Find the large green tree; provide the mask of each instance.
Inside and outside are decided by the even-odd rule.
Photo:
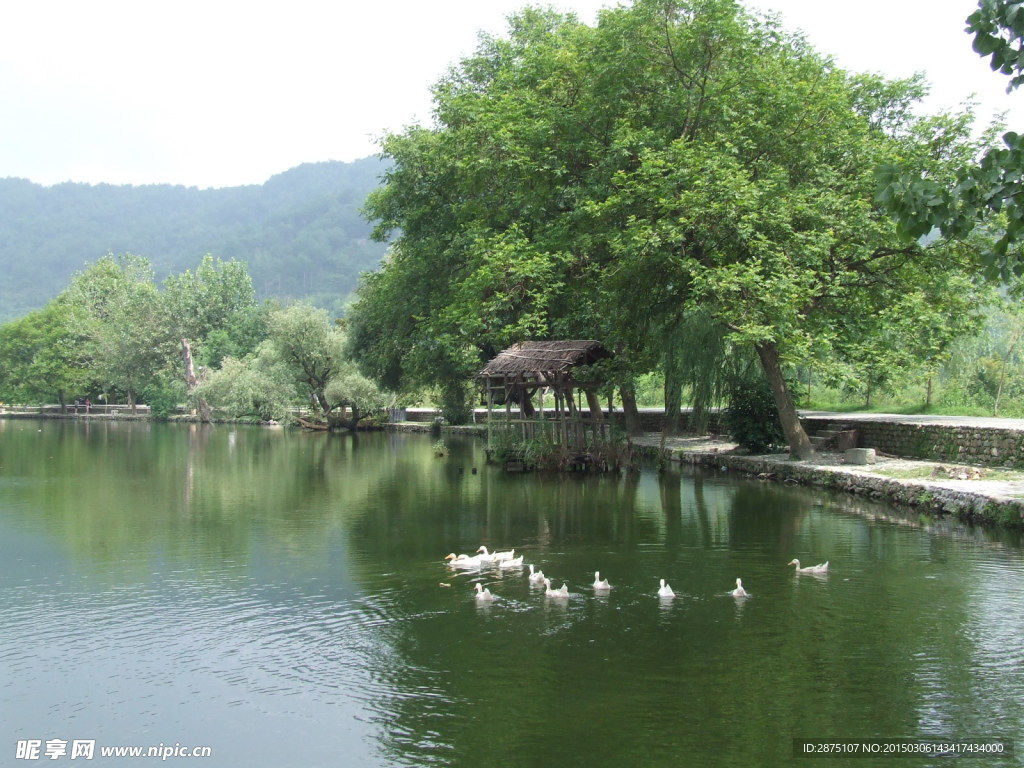
[[[143,257],[130,254],[118,256],[108,254],[76,275],[62,297],[68,304],[72,331],[83,339],[83,352],[95,379],[108,389],[123,392],[133,409],[142,390],[153,381],[169,359],[173,359],[176,348],[167,331],[166,317],[150,262]]]
[[[618,353],[620,380],[658,365],[676,334],[655,333],[700,312],[728,331],[730,343],[754,347],[773,392],[793,454],[811,455],[783,374],[787,364],[807,359],[812,348],[838,348],[842,333],[878,334],[885,324],[881,311],[897,298],[923,289],[939,304],[949,296],[935,275],[963,269],[966,255],[955,248],[931,249],[900,239],[891,220],[873,203],[874,168],[895,155],[940,177],[951,159],[971,151],[964,140],[968,121],[944,117],[923,124],[911,118],[911,105],[922,93],[920,84],[849,75],[772,22],[749,15],[733,0],[636,0],[632,6],[604,11],[596,28],[555,12],[528,9],[511,18],[508,38],[484,38],[477,53],[452,70],[435,88],[435,128],[416,128],[385,138],[383,152],[395,162],[366,208],[381,238],[397,233],[384,269],[364,282],[351,318],[359,356],[368,370],[397,382],[470,374],[487,354],[519,338],[594,337]]]
[[[71,327],[69,306],[66,301],[57,298],[42,309],[32,312],[19,319],[0,326],[0,400],[58,402],[64,410],[68,398],[84,394],[91,382],[88,369],[83,362],[83,338],[75,334]]]
[[[261,347],[258,358],[254,363],[259,368],[268,369],[278,365],[288,372],[297,393],[314,407],[330,424],[355,429],[363,417],[386,406],[391,399],[376,384],[358,372],[356,365],[349,355],[345,331],[336,323],[330,322],[327,311],[300,303],[272,312],[268,319],[268,338]]]
[[[164,279],[161,299],[169,325],[168,332],[173,336],[179,336],[199,345],[197,354],[204,365],[217,366],[225,355],[241,357],[253,351],[265,335],[265,314],[257,302],[252,280],[243,262],[221,260],[207,253],[196,268]]]

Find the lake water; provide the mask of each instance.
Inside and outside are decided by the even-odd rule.
[[[210,758],[169,757],[167,763],[211,766],[608,766],[947,765],[946,758],[858,759],[796,758],[793,739],[849,742],[870,739],[1006,739],[1011,749],[1024,732],[1024,558],[1018,536],[933,526],[851,497],[712,473],[640,473],[598,477],[511,475],[485,465],[481,441],[446,437],[452,455],[435,459],[429,435],[330,435],[260,428],[0,420],[0,765],[153,765],[155,759],[102,757],[102,746],[210,747]],[[449,552],[472,554],[480,546],[515,550],[571,592],[568,601],[548,599],[519,571],[450,571],[441,560]],[[832,562],[827,577],[797,576],[787,561]],[[75,741],[94,742],[94,759],[70,758]],[[970,765],[1018,765],[1019,756],[970,760]],[[591,590],[595,569],[614,586],[605,596]],[[490,606],[473,600],[477,581],[497,596]],[[678,596],[667,602],[655,596],[664,577]],[[744,600],[729,595],[738,576],[751,595]],[[39,741],[37,761],[25,750]]]

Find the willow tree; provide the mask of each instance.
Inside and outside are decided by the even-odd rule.
[[[328,424],[355,430],[364,416],[383,410],[392,400],[391,396],[358,372],[355,364],[346,353],[346,333],[338,323],[332,323],[326,311],[308,304],[299,303],[272,312],[267,319],[268,337],[249,366],[255,371],[268,375],[277,370],[284,370],[291,379],[295,392],[314,407]],[[273,373],[273,377],[280,378],[279,374]]]
[[[381,238],[398,233],[384,269],[364,284],[353,314],[362,358],[399,376],[431,359],[417,353],[438,349],[470,370],[471,354],[518,338],[595,337],[636,371],[658,364],[674,334],[653,334],[700,311],[727,330],[729,343],[754,347],[773,392],[791,449],[800,458],[812,454],[785,382],[784,368],[837,341],[844,327],[869,336],[882,326],[868,322],[892,299],[927,287],[933,300],[943,301],[936,273],[963,270],[967,257],[953,248],[930,250],[898,238],[894,224],[874,207],[872,169],[894,155],[940,176],[951,156],[968,154],[965,120],[916,121],[910,106],[923,93],[919,83],[850,75],[771,22],[752,16],[731,0],[636,0],[632,6],[603,11],[595,28],[554,12],[527,10],[511,18],[507,38],[484,38],[478,51],[451,71],[434,89],[436,125],[386,137],[383,148],[395,162],[366,208]],[[852,314],[866,320],[856,325],[835,322]]]

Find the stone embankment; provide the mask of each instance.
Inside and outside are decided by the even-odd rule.
[[[952,515],[964,522],[1024,529],[1024,471],[981,469],[965,464],[949,464],[882,455],[872,464],[846,464],[842,453],[822,451],[811,461],[793,461],[787,454],[747,455],[737,452],[735,444],[724,439],[708,438],[668,438],[662,457],[659,434],[634,438],[635,450],[645,457],[740,472],[763,479],[809,485],[846,492],[898,505],[912,507],[933,515]]]
[[[924,416],[907,416],[887,414],[843,414],[820,412],[801,412],[801,420],[808,434],[825,433],[848,433],[858,447],[869,447],[886,454],[939,462],[953,462],[980,466],[1024,469],[1024,420],[974,417]]]
[[[643,412],[645,436],[632,439],[637,454],[652,460],[660,459],[741,472],[766,479],[817,486],[851,493],[937,515],[951,515],[966,522],[1024,528],[1024,420],[878,414],[845,414],[802,411],[801,417],[808,434],[840,436],[840,445],[824,443],[813,461],[792,462],[787,454],[753,456],[741,454],[727,438],[703,437],[669,438],[661,455],[660,412]],[[842,448],[873,448],[877,457],[874,464],[847,464]],[[476,435],[484,431],[479,423],[457,429]],[[410,428],[427,430],[431,426],[421,422]],[[431,419],[432,415],[409,414],[411,418]]]

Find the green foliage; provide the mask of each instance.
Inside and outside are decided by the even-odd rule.
[[[972,288],[962,276],[970,256],[961,250],[901,241],[895,225],[873,203],[875,166],[898,158],[936,179],[951,177],[950,162],[971,154],[969,119],[917,120],[910,108],[924,90],[917,80],[892,82],[846,73],[795,37],[748,13],[731,0],[640,0],[604,12],[595,28],[555,11],[527,9],[511,18],[507,38],[483,37],[479,48],[435,86],[436,125],[386,136],[382,148],[394,163],[366,205],[378,238],[394,237],[389,260],[362,283],[350,316],[356,354],[364,371],[403,389],[466,378],[497,350],[523,338],[595,338],[617,354],[612,380],[621,385],[658,367],[678,387],[679,339],[671,330],[699,311],[721,333],[720,346],[757,347],[766,371],[859,345],[864,350],[886,334],[885,309],[902,296],[904,313],[938,312]],[[704,402],[715,398],[712,382],[693,381]]]
[[[1024,228],[1024,137],[1010,130],[1001,136],[1001,147],[988,135],[981,158],[977,163],[974,157],[963,158],[953,177],[935,177],[900,163],[881,164],[877,171],[878,188],[877,199],[897,220],[900,232],[907,238],[919,238],[938,231],[946,238],[963,238],[980,224],[994,229],[992,245],[983,252],[983,263],[990,277],[1007,280],[1024,272],[1020,251],[1020,241]],[[989,58],[992,69],[1009,77],[1008,93],[1024,83],[1024,16],[1021,4],[1013,0],[979,0],[978,9],[967,18],[967,31],[974,35],[973,48],[980,56]]]
[[[473,411],[473,407],[469,390],[466,384],[459,378],[446,383],[440,388],[440,407],[442,415],[447,423],[457,425],[464,424],[470,421]]]
[[[973,44],[974,50],[983,57],[988,56],[992,69],[1010,77],[1010,82],[1007,88],[1008,93],[1024,83],[1024,16],[1021,3],[1013,0],[980,0],[977,10],[967,18],[967,31],[973,33],[975,37]]]
[[[168,376],[161,376],[143,386],[141,393],[143,401],[149,406],[151,417],[158,421],[167,421],[176,411],[178,406],[187,401],[187,394],[184,382],[178,378],[172,378]]]
[[[175,354],[175,342],[168,334],[165,314],[148,260],[128,253],[117,257],[109,254],[76,275],[66,292],[62,295],[69,305],[70,326],[75,334],[83,339],[83,353],[89,360],[93,377],[104,386],[126,392],[129,404],[134,405],[141,390],[151,384],[167,361]]]
[[[375,382],[359,373],[350,363],[344,372],[329,381],[325,390],[327,400],[350,409],[361,417],[370,416],[382,413],[395,402],[394,395],[380,388]]]
[[[730,434],[739,445],[754,454],[766,453],[777,445],[785,443],[785,438],[773,396],[764,379],[746,378],[735,382],[731,390],[730,401],[725,411],[725,423]]]
[[[87,390],[91,383],[83,346],[84,339],[72,330],[68,303],[58,300],[49,303],[44,309],[30,313],[21,319],[0,326],[0,400],[19,402],[65,402]]]
[[[282,421],[286,417],[288,408],[295,399],[295,393],[290,373],[281,366],[260,357],[244,360],[228,357],[223,360],[220,368],[210,373],[206,379],[198,385],[193,394],[194,400],[201,398],[230,418],[253,417],[263,421]]]
[[[328,399],[327,388],[331,380],[347,372],[348,361],[345,352],[345,336],[341,329],[330,322],[327,312],[308,304],[301,303],[272,312],[267,320],[268,338],[264,352],[290,372],[296,387],[326,416],[342,403]]]
[[[394,397],[358,371],[348,352],[349,346],[341,324],[331,323],[325,310],[301,303],[271,312],[267,318],[268,337],[260,355],[275,362],[288,372],[294,385],[324,418],[331,419],[336,411],[350,409],[351,413],[347,421],[348,426],[354,427],[362,417],[383,410],[394,401]]]

